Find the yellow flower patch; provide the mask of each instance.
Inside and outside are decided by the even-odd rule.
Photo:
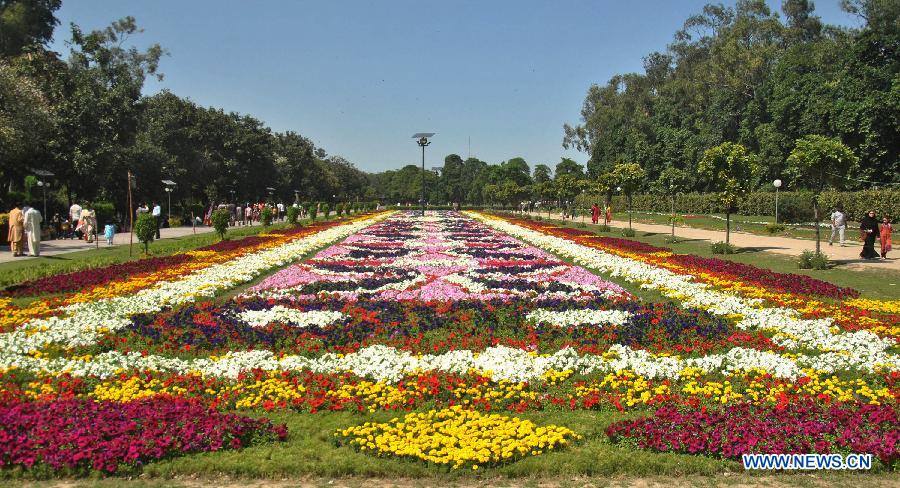
[[[388,455],[420,459],[456,469],[467,465],[476,471],[480,465],[500,463],[537,455],[567,445],[582,437],[569,429],[553,425],[539,426],[530,421],[497,414],[485,414],[455,406],[440,410],[431,410],[425,413],[412,413],[400,418],[395,418],[386,423],[374,423],[370,422],[335,432],[335,438],[350,439],[348,443],[361,451],[381,456]]]

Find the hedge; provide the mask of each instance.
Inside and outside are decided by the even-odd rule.
[[[874,209],[880,217],[886,214],[895,218],[900,215],[900,190],[866,190],[855,192],[843,192],[831,191],[823,192],[820,198],[820,206],[824,219],[835,205],[842,204],[851,220],[858,221],[869,209]],[[808,192],[779,192],[779,220],[789,223],[809,222],[813,220],[812,194]],[[676,196],[676,211],[680,213],[701,214],[724,213],[724,209],[716,200],[716,194],[687,193]],[[753,192],[740,203],[737,213],[743,215],[775,215],[775,192]],[[647,194],[633,195],[633,209],[637,211],[669,212],[671,208],[671,200],[667,195]],[[594,202],[603,203],[603,196],[594,194],[585,194],[577,196],[576,203],[580,206],[589,206]],[[613,208],[618,211],[627,208],[624,195],[615,195],[612,201]]]

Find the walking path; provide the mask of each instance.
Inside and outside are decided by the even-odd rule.
[[[736,231],[732,230],[730,240],[735,246],[797,257],[805,250],[815,251],[815,241],[813,240],[774,236],[766,236]],[[886,260],[865,260],[860,258],[861,244],[857,241],[848,242],[847,247],[828,246],[827,240],[830,230],[823,228],[822,252],[828,255],[831,260],[852,269],[879,269],[900,271],[900,253],[894,250],[895,256]],[[676,226],[676,236],[683,240],[702,240],[716,242],[724,240],[724,231],[717,231]],[[671,227],[667,225],[636,223],[631,226],[637,231],[651,233],[667,234],[671,233]],[[612,220],[611,226],[622,228],[629,226],[627,221]],[[532,214],[547,217],[547,213],[532,212]],[[586,218],[588,228],[593,227],[589,218]],[[552,218],[561,219],[560,214],[553,214]],[[580,222],[581,216],[574,220]],[[848,228],[848,234],[853,233]],[[876,251],[880,244],[876,244]]]
[[[99,244],[77,239],[58,239],[41,242],[41,256],[53,256],[72,252],[89,250],[97,248],[105,248],[109,247],[101,233]],[[161,239],[176,238],[193,234],[195,230],[191,227],[178,227],[160,229]],[[9,245],[0,246],[0,263],[30,259],[37,259],[30,256],[13,258]],[[113,240],[113,246],[129,245],[130,233],[116,233]],[[198,226],[195,233],[204,233],[213,231],[212,227]],[[140,242],[134,237],[134,245],[141,246]]]

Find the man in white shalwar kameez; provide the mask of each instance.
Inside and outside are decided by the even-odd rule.
[[[40,256],[41,227],[42,217],[39,211],[35,208],[29,208],[24,214],[24,225],[29,255],[34,256]]]

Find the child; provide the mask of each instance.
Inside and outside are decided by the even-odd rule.
[[[116,232],[116,226],[113,224],[106,224],[104,230],[104,234],[108,245],[110,246],[113,244],[114,236]]]
[[[891,238],[892,226],[889,217],[885,215],[880,226],[880,230],[881,254],[881,259],[886,259],[887,254],[892,248],[892,242]]]

